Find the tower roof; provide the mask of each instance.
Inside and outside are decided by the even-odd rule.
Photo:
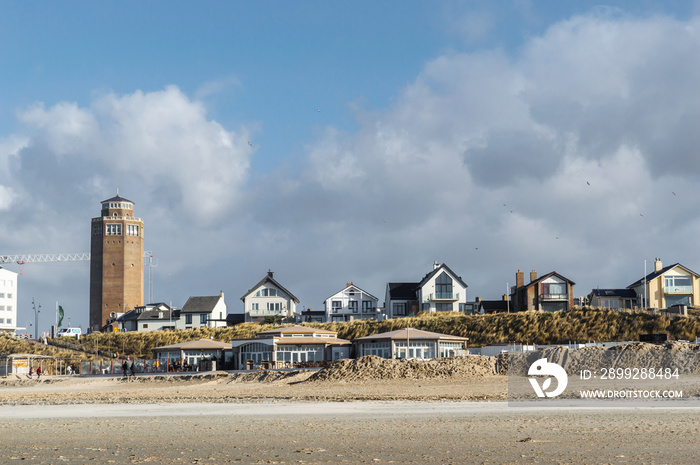
[[[133,204],[134,202],[122,197],[118,195],[116,196],[111,198],[103,201],[100,203],[113,202],[128,202]]]

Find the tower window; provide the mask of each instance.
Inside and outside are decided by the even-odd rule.
[[[106,224],[106,235],[122,235],[122,225],[120,224]]]

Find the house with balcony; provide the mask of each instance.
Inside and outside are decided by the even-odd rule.
[[[425,275],[420,282],[388,283],[386,288],[385,301],[385,310],[387,318],[395,318],[413,315],[419,312],[449,312],[454,311],[465,312],[468,305],[466,298],[467,284],[446,265],[435,262],[432,271]]]
[[[325,320],[327,322],[351,321],[359,319],[364,320],[377,320],[377,308],[378,298],[361,289],[352,282],[348,282],[345,288],[324,300]]]
[[[296,316],[296,306],[300,301],[289,291],[273,278],[273,271],[268,271],[267,275],[240,298],[244,304],[245,322],[256,322],[263,321],[268,317],[273,317],[277,318],[283,322],[291,322],[295,321]]]
[[[661,260],[656,258],[654,271],[631,284],[626,288],[634,291],[637,296],[637,304],[642,307],[663,309],[675,306],[698,306],[700,299],[700,275],[679,263],[664,267]]]
[[[435,358],[442,358],[468,355],[467,345],[468,338],[409,328],[397,330],[363,337],[354,340],[356,358],[371,355],[389,359],[416,359],[427,360]]]
[[[551,312],[558,311],[565,311],[573,308],[573,290],[574,282],[556,272],[551,272],[538,278],[535,271],[530,271],[530,283],[524,284],[524,273],[518,270],[516,274],[516,285],[511,288],[511,301],[514,311],[523,311],[534,310]]]

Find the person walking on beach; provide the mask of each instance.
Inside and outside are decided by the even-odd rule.
[[[33,368],[31,365],[29,368],[29,377],[31,380],[33,373]]]
[[[37,369],[37,380],[39,380],[42,373],[42,370],[40,365]]]
[[[123,377],[126,378],[128,377],[128,365],[127,360],[124,360],[122,366],[123,373]]]
[[[131,375],[134,376],[135,376],[135,361],[136,360],[132,361],[130,369],[131,369]]]

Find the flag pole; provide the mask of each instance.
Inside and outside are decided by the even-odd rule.
[[[57,335],[58,329],[58,307],[59,309],[58,301],[56,301],[56,324],[54,327],[54,334],[51,336],[54,337]]]

